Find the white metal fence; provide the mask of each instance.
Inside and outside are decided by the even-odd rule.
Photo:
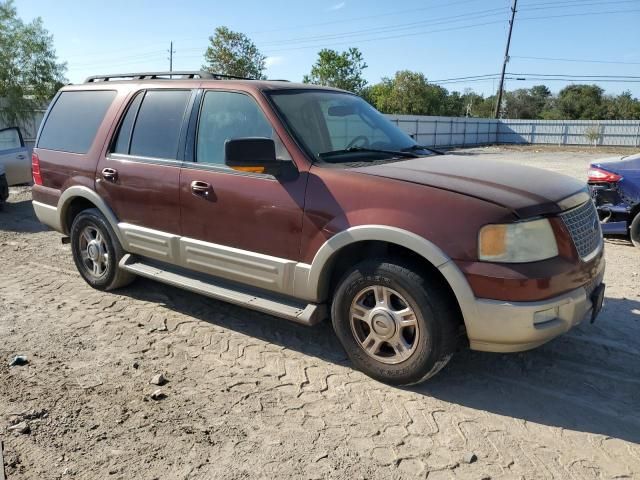
[[[390,119],[406,132],[414,137],[416,141],[427,146],[445,147],[452,146],[474,146],[492,144],[526,144],[589,145],[640,147],[640,120],[543,120],[487,119],[456,117],[442,117],[399,115],[387,115]]]

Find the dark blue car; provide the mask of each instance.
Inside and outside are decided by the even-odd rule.
[[[591,164],[588,175],[588,182],[591,187],[592,195],[600,217],[603,234],[628,235],[635,246],[640,248],[640,154],[603,160]]]

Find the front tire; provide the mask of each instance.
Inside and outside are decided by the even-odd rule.
[[[98,290],[110,290],[122,287],[130,283],[135,279],[134,275],[119,268],[118,264],[125,253],[107,220],[98,209],[93,208],[81,211],[73,221],[70,233],[73,258],[77,268],[84,279],[89,285]]]
[[[384,260],[369,260],[358,264],[345,274],[335,293],[332,305],[332,322],[338,338],[355,366],[364,373],[382,382],[394,385],[410,385],[424,381],[439,372],[448,362],[456,349],[459,314],[449,292],[439,282],[404,262],[391,262]]]

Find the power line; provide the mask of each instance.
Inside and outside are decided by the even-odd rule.
[[[298,24],[294,27],[285,27],[266,30],[245,32],[248,35],[252,35],[266,33],[294,31],[317,26],[323,26],[342,23],[352,23],[356,21],[393,16],[428,10],[432,10],[465,4],[480,2],[482,0],[463,0],[451,2],[444,0],[440,0],[444,5],[433,5],[426,7],[415,8],[396,11],[389,11],[384,13],[373,15],[344,18],[337,20],[323,22],[303,24]],[[116,54],[122,52],[130,52],[131,48],[123,48],[114,50],[107,50],[100,52],[102,55],[111,53]],[[179,40],[186,40],[201,39],[201,36],[190,36],[186,37],[173,37]],[[81,55],[77,55],[76,58],[85,57],[95,57],[96,53],[94,52]],[[148,48],[159,45],[159,43],[152,43],[140,48]],[[186,50],[200,50],[198,49],[183,49]]]
[[[626,3],[638,3],[637,0],[618,0],[614,1],[582,1],[574,3],[566,4],[561,3],[563,2],[554,2],[550,4],[538,4],[539,6],[535,6],[536,4],[532,4],[528,6],[523,7],[519,10],[523,11],[540,10],[557,9],[579,7],[604,6]]]
[[[315,36],[310,36],[277,40],[271,42],[261,43],[262,46],[277,45],[285,43],[298,42],[302,41],[306,43],[317,40],[327,40],[335,38],[341,38],[369,33],[369,32],[384,33],[399,30],[405,30],[413,28],[425,27],[425,20],[422,21],[392,25],[345,32]],[[466,21],[489,17],[493,17],[499,12],[504,12],[504,8],[492,9],[458,15],[429,19],[429,25],[436,25]]]
[[[266,44],[275,47],[279,45],[287,45],[297,42],[305,43],[322,40],[326,41],[335,38],[343,38],[347,36],[365,36],[361,40],[353,39],[346,42],[336,42],[329,44],[324,43],[319,44],[299,45],[295,47],[275,49],[264,53],[273,53],[285,51],[318,48],[341,45],[356,42],[368,42],[406,37],[411,36],[449,31],[501,23],[501,21],[485,22],[461,26],[450,29],[428,30],[408,32],[402,34],[390,36],[375,36],[368,38],[367,32],[390,32],[396,30],[417,29],[427,22],[426,21],[392,25],[385,27],[323,35],[293,39],[275,40]],[[623,10],[592,12],[576,12],[569,14],[528,17],[519,17],[519,21],[536,20],[544,20],[552,18],[560,18],[578,16],[602,15],[639,12],[635,10]],[[501,9],[491,9],[471,13],[434,19],[437,23],[429,20],[429,25],[461,22],[465,16],[478,18],[491,16],[490,12],[503,10]],[[151,55],[156,55],[160,50],[132,56],[119,57],[119,59],[132,59],[137,58],[146,59]],[[100,62],[82,62],[73,64],[89,66],[102,65],[105,61]],[[198,48],[189,48],[182,51],[199,51],[204,49]],[[579,2],[569,6],[584,6],[585,2]],[[417,9],[411,11],[423,10],[431,8],[438,8],[433,6]],[[198,55],[186,55],[185,58],[192,58],[202,56]],[[459,3],[471,3],[467,0]],[[550,2],[556,6],[558,2]],[[95,54],[90,55],[95,59]],[[369,17],[359,17],[364,19]],[[631,0],[623,0],[627,2]],[[342,21],[334,21],[337,23]]]
[[[519,19],[520,21],[525,20],[543,20],[557,18],[575,17],[588,16],[598,15],[598,16],[611,14],[628,13],[633,13],[640,12],[640,9],[633,9],[631,10],[623,10],[605,11],[593,12],[577,13],[554,15],[549,15],[533,17],[523,17]]]
[[[640,62],[613,61],[603,60],[580,59],[562,58],[543,57],[527,56],[518,56],[512,55],[511,58],[551,61],[563,62],[586,63],[608,64],[625,65],[640,65]]]
[[[415,32],[381,37],[375,37],[352,40],[348,42],[338,42],[327,44],[327,43],[269,50],[265,51],[266,54],[297,50],[338,46],[346,44],[352,44],[355,42],[364,43],[401,38],[419,35],[444,32],[497,24],[503,24],[502,20],[471,24],[462,26],[443,29],[419,31]],[[615,14],[640,12],[640,9],[634,9],[630,10],[620,10],[599,12],[579,13],[547,16],[525,17],[519,17],[519,21],[546,20],[553,18],[560,18],[580,16],[598,16]]]
[[[528,73],[519,73],[509,72],[510,75],[527,76],[550,77],[582,78],[580,79],[589,78],[587,79],[609,78],[632,79],[640,80],[640,76],[620,75],[584,75],[562,74],[550,74]]]
[[[578,0],[561,0],[559,1],[554,1],[534,2],[532,3],[526,2],[522,4],[523,8],[527,8],[541,6],[549,6],[566,5],[567,7],[576,6],[581,6],[588,2],[600,2],[604,4],[612,4],[624,2],[632,2],[638,0],[615,0],[611,1],[595,0]]]
[[[458,77],[452,78],[429,81],[429,83],[443,83],[451,81],[455,81],[469,79],[481,79],[489,77],[499,77],[501,73],[495,73],[493,74],[478,75],[472,76]]]

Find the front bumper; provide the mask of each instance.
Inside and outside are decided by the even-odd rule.
[[[547,300],[532,302],[513,302],[484,299],[476,299],[475,306],[476,314],[472,320],[466,319],[467,333],[471,349],[492,352],[516,352],[532,349],[566,332],[582,322],[591,318],[593,307],[591,294],[602,282],[604,271],[604,260],[600,272],[588,285]]]

